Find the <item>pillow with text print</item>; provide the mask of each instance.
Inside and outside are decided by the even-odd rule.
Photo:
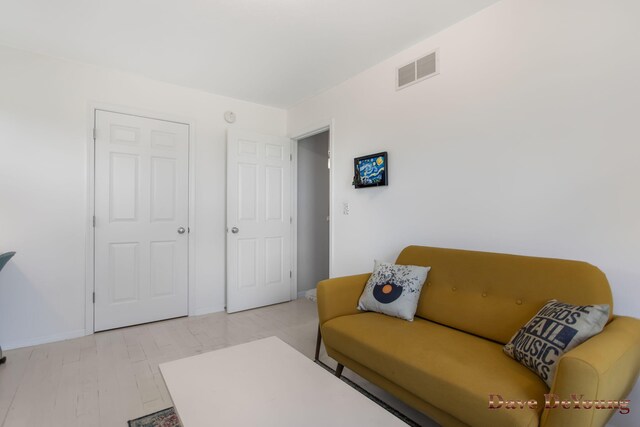
[[[563,303],[556,300],[551,300],[544,305],[533,318],[520,329],[502,349],[505,353],[537,374],[551,387],[559,359],[565,353],[602,331],[608,320],[610,307],[606,304],[581,306]]]

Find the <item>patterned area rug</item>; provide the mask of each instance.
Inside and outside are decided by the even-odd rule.
[[[177,415],[173,407],[172,407],[132,420],[128,421],[128,427],[182,427]]]
[[[182,427],[173,407],[171,407],[152,414],[135,419],[128,422],[129,427]],[[341,380],[404,422],[412,427],[420,427],[420,425],[384,402],[355,383],[341,375]],[[315,362],[331,373],[335,373],[335,371],[327,365],[319,361]]]

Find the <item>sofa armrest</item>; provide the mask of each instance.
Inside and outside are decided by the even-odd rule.
[[[357,309],[359,298],[371,273],[357,275],[330,279],[319,282],[317,288],[317,302],[320,325],[331,319],[341,316],[360,313]]]
[[[550,394],[556,395],[562,400],[573,400],[572,395],[583,395],[583,400],[609,400],[617,401],[626,399],[637,379],[640,371],[640,320],[629,317],[615,317],[602,332],[578,346],[561,357]],[[613,413],[622,409],[605,410],[601,409],[564,409],[559,405],[556,409],[544,409],[540,426],[604,426]]]

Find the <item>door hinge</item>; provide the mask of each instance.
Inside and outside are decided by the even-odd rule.
[[[92,225],[95,229],[96,223],[96,219],[95,214],[92,218]]]
[[[97,136],[96,137],[97,133],[97,129],[95,128],[93,128],[93,133],[92,131],[93,139],[96,140]]]
[[[292,222],[292,217],[290,217],[290,224],[292,224],[293,220]]]
[[[94,304],[95,304],[95,300],[96,300],[95,296],[95,292],[93,292],[92,299]]]
[[[293,157],[291,153],[290,155],[290,160],[291,162]]]
[[[292,271],[290,271],[290,278],[292,278]]]

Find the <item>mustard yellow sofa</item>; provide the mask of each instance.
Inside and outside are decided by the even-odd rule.
[[[617,409],[545,409],[545,394],[554,394],[563,400],[570,400],[573,393],[587,400],[620,400],[627,396],[637,379],[640,367],[640,319],[613,315],[602,332],[567,353],[561,358],[551,390],[537,375],[502,352],[502,345],[550,299],[581,305],[612,303],[611,291],[605,275],[595,266],[582,262],[427,247],[411,246],[404,249],[397,259],[398,264],[432,266],[422,291],[415,320],[411,322],[371,312],[359,312],[356,306],[369,274],[331,279],[318,283],[317,298],[321,333],[328,355],[344,366],[426,414],[443,426],[603,426]],[[537,408],[509,409],[489,409],[489,394],[500,395],[505,400],[538,400]]]

